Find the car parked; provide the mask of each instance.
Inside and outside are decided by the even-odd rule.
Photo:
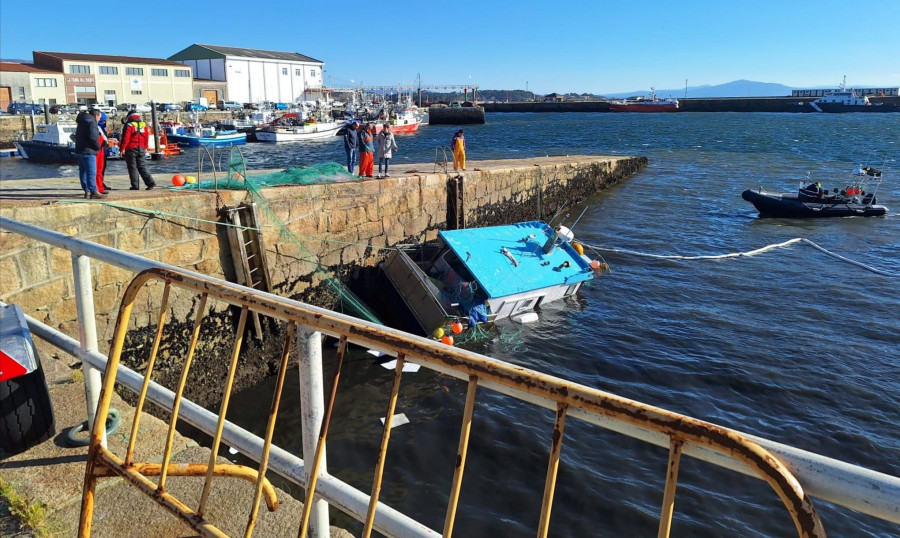
[[[7,111],[10,114],[29,114],[33,113],[37,114],[45,112],[42,104],[34,103],[14,102],[9,104]]]
[[[217,106],[218,110],[243,110],[243,105],[235,101],[218,101]]]
[[[48,111],[52,114],[72,114],[78,112],[78,105],[59,104],[57,105],[52,105]]]
[[[207,111],[209,108],[201,104],[198,104],[189,102],[184,104],[183,111]]]
[[[181,105],[174,103],[161,103],[157,105],[157,110],[162,112],[173,111],[179,111],[182,109]]]
[[[96,103],[88,106],[89,108],[98,109],[109,116],[113,116],[117,114],[117,110],[116,107],[100,103]]]

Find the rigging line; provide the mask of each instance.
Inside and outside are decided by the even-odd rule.
[[[724,254],[720,255],[705,255],[693,256],[671,255],[662,255],[647,253],[625,249],[621,249],[606,247],[586,245],[595,250],[601,251],[630,254],[638,256],[648,257],[657,259],[690,260],[719,259],[752,256],[770,250],[787,246],[794,243],[802,241],[802,238],[795,238],[784,242],[776,244],[769,245],[750,251]]]
[[[682,260],[702,260],[747,257],[753,256],[767,251],[785,247],[795,243],[807,244],[820,251],[841,261],[846,262],[880,275],[896,278],[900,278],[900,273],[891,272],[876,268],[830,251],[806,238],[794,238],[784,242],[773,244],[749,251],[716,255],[685,256],[679,255],[661,255],[631,250],[584,244],[593,250],[626,254],[657,259]]]
[[[92,202],[98,204],[117,209],[127,210],[135,213],[158,217],[167,220],[167,217],[179,218],[192,221],[232,227],[247,230],[253,230],[261,233],[263,230],[257,228],[223,222],[213,221],[190,216],[165,212],[158,210],[151,210],[109,202]],[[65,200],[56,202],[60,204],[76,204],[93,203],[89,201],[77,200]]]

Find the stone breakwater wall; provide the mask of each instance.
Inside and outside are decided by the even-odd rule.
[[[452,173],[422,173],[408,169],[397,178],[263,189],[260,212],[269,270],[276,294],[331,308],[335,299],[324,282],[324,275],[333,274],[345,281],[356,268],[375,266],[393,245],[431,240],[448,224],[448,186],[459,184]],[[233,280],[230,249],[220,210],[252,199],[246,191],[187,193],[162,190],[158,196],[131,198],[117,190],[103,203],[32,205],[0,200],[0,215],[211,276]],[[573,205],[637,172],[648,163],[645,157],[551,157],[525,160],[477,162],[478,170],[467,171],[462,187],[467,228],[542,218],[547,221],[563,204]],[[27,314],[72,336],[78,336],[71,254],[5,231],[0,234],[0,300],[21,305]],[[200,347],[189,385],[189,397],[204,405],[220,396],[227,363],[237,317],[225,306],[210,311],[203,324],[201,337],[216,344]],[[180,374],[181,359],[185,355],[200,298],[178,295],[169,302],[165,343],[161,350],[156,380],[170,387]],[[91,267],[100,351],[108,352],[121,295],[135,274],[92,259]],[[236,383],[241,389],[275,372],[281,338],[244,339],[243,361]],[[148,358],[145,337],[154,335],[160,290],[137,303],[131,322],[137,333],[126,342],[125,363],[139,370]],[[268,329],[276,336],[281,329],[273,324]],[[432,164],[419,166],[421,170],[434,168]]]

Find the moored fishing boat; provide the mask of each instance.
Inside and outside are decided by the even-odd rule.
[[[256,131],[256,139],[261,142],[279,142],[324,139],[335,136],[343,124],[335,122],[329,118],[324,119],[308,118],[304,120],[300,114],[294,113],[288,113]]]
[[[75,121],[68,119],[59,119],[56,123],[36,125],[34,137],[29,140],[22,138],[15,140],[15,145],[20,155],[29,161],[50,163],[71,164],[77,162],[77,156],[71,136],[75,133],[77,126]]]
[[[233,129],[218,130],[214,127],[203,127],[198,124],[186,126],[176,122],[161,123],[168,141],[182,147],[216,146],[241,145],[246,144],[246,134]]]
[[[677,112],[679,108],[678,100],[673,98],[657,98],[655,92],[655,88],[651,88],[651,94],[649,98],[640,97],[633,99],[628,99],[609,102],[609,108],[611,112]]]
[[[768,192],[760,188],[756,190],[748,189],[742,192],[742,198],[755,206],[761,217],[798,218],[845,217],[858,216],[868,217],[885,215],[888,211],[887,207],[877,204],[876,191],[883,178],[883,170],[861,165],[851,173],[852,180],[849,185],[843,189],[834,188],[831,192],[821,187],[821,183],[816,182],[800,188],[797,193],[778,193]]]

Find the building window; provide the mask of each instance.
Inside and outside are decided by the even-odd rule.
[[[75,89],[76,93],[96,93],[96,88],[94,87],[82,86],[76,86]]]
[[[168,76],[168,69],[163,69],[155,68],[151,70],[152,77],[153,76],[164,76],[162,77]]]
[[[283,75],[287,75],[288,73],[288,69],[286,68],[282,68],[282,73]]]
[[[295,76],[301,76],[301,69],[297,68],[299,69],[295,69]]]
[[[131,95],[142,95],[142,91],[140,90],[132,90],[131,93]]]
[[[175,77],[190,77],[190,70],[179,69],[175,69],[174,73]]]
[[[68,71],[72,74],[90,74],[90,66],[84,65],[70,65],[70,70]]]
[[[25,87],[18,87],[18,92],[20,101],[25,99]]]
[[[101,74],[118,75],[118,67],[114,66],[100,66],[99,69],[99,73]]]
[[[41,87],[57,87],[57,80],[52,78],[37,78],[35,80],[36,86]]]
[[[316,77],[316,71],[315,69],[311,69],[310,74],[311,77]]]
[[[116,91],[114,90],[105,90],[104,93],[106,99],[111,99],[115,100],[116,96]]]
[[[143,76],[143,68],[137,68],[129,67],[127,68],[126,69],[126,75],[136,75]]]

